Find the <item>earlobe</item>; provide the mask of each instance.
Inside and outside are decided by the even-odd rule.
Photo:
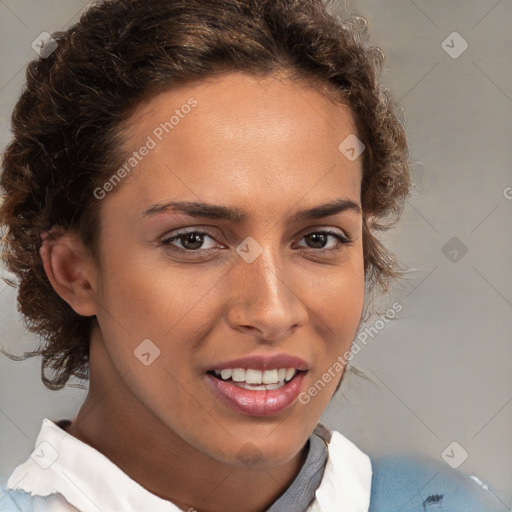
[[[43,236],[43,243],[40,249],[40,254],[44,268],[50,282],[56,293],[72,307],[74,311],[83,316],[94,316],[97,311],[97,307],[95,295],[96,285],[92,258],[77,235],[73,234],[65,234],[56,238],[49,238],[45,232]]]

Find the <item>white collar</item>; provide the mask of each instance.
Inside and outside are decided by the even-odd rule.
[[[22,490],[33,495],[47,496],[53,493],[60,493],[72,505],[82,512],[115,512],[119,510],[126,512],[138,512],[150,510],[154,512],[183,512],[176,505],[153,494],[132,479],[100,452],[66,432],[49,419],[45,418],[36,441],[36,448],[25,462],[16,467],[8,480],[6,489]],[[372,472],[370,458],[338,431],[333,431],[328,446],[329,455],[321,483],[315,493],[315,501],[308,507],[308,512],[367,512],[369,507]],[[62,510],[73,510],[63,504]]]
[[[306,512],[338,512],[342,510],[346,512],[368,512],[370,501],[372,474],[371,459],[353,443],[339,432],[332,430],[328,449],[329,455],[322,480],[315,494],[315,500]]]

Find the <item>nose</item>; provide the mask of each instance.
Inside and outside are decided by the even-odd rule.
[[[232,328],[269,341],[275,341],[289,335],[300,326],[304,325],[308,315],[297,272],[292,270],[275,251],[273,252],[266,246],[262,246],[262,252],[250,264],[242,258],[237,262],[237,266],[232,273],[230,285],[231,292],[228,315],[228,321]]]

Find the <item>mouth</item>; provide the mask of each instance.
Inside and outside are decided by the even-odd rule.
[[[234,370],[224,369],[222,371],[210,370],[206,372],[206,379],[215,396],[220,402],[236,412],[251,416],[273,416],[290,407],[296,402],[302,389],[307,370],[285,369],[268,370],[264,372],[257,370],[233,369]],[[270,380],[274,382],[264,382]]]

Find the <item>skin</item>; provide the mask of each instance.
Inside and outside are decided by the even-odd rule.
[[[201,512],[253,512],[266,510],[295,479],[307,455],[306,442],[328,404],[342,375],[341,371],[307,404],[297,402],[274,417],[254,417],[233,411],[218,400],[207,385],[205,371],[216,363],[251,354],[286,353],[304,358],[310,366],[302,389],[308,389],[350,347],[360,322],[364,296],[364,282],[361,214],[350,210],[316,220],[295,222],[291,218],[294,212],[340,198],[350,199],[360,206],[361,157],[351,162],[337,149],[341,141],[356,131],[349,108],[332,102],[312,87],[276,77],[258,78],[235,72],[161,93],[142,104],[134,114],[125,148],[129,154],[141,146],[154,129],[192,96],[199,104],[133,169],[133,173],[100,201],[99,261],[95,261],[76,235],[69,233],[57,241],[45,243],[40,253],[53,288],[78,314],[98,317],[91,339],[90,384],[86,400],[67,432],[104,454],[134,480],[153,493],[187,510],[190,506]],[[206,202],[248,210],[249,218],[242,223],[194,217],[170,211],[146,218],[140,214],[152,205],[173,199]],[[160,356],[146,367],[133,353],[143,340],[149,338],[160,349]],[[264,251],[250,264],[237,254],[236,247],[250,235]],[[328,251],[339,243],[331,236],[317,242],[306,235],[330,229],[353,240],[338,251]],[[184,236],[166,247],[159,243],[182,230],[207,229],[202,243]],[[249,441],[259,458],[251,467],[237,457]]]

